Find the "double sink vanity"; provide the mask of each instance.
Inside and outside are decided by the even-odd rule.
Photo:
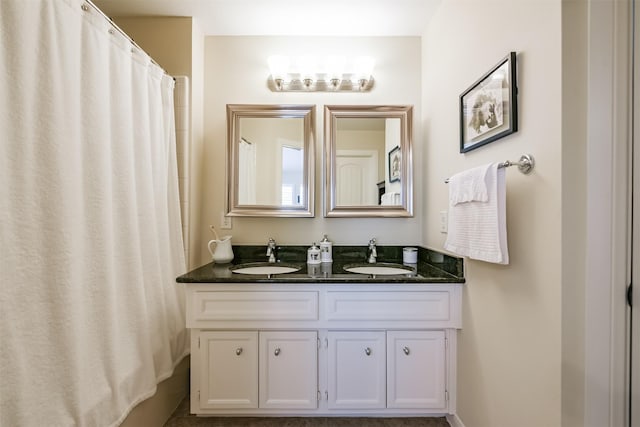
[[[461,297],[464,280],[462,260],[424,248],[417,248],[417,263],[403,265],[403,248],[399,246],[368,246],[333,246],[333,262],[307,265],[307,246],[277,246],[271,238],[267,246],[233,246],[234,264],[207,264],[176,279],[186,288],[186,324],[191,330],[191,412],[199,415],[382,416],[417,416],[454,414],[456,406],[456,333],[461,327]],[[404,105],[324,105],[323,181],[324,217],[413,218],[412,107]],[[315,105],[264,105],[228,104],[227,109],[227,183],[226,217],[247,217],[314,218],[316,184]]]
[[[464,281],[462,259],[418,247],[418,263],[402,264],[402,247],[378,246],[376,263],[368,263],[365,246],[333,246],[333,263],[306,264],[306,246],[278,246],[278,262],[266,263],[264,246],[234,246],[234,264],[208,264],[177,278],[186,287],[187,327],[191,329],[191,412],[202,415],[388,416],[417,416],[450,414],[455,412],[456,358],[456,331],[461,328],[461,294]]]

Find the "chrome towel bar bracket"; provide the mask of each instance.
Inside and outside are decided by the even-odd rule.
[[[507,167],[517,165],[520,172],[524,174],[529,174],[535,166],[535,162],[533,156],[529,154],[523,154],[520,158],[518,162],[512,162],[508,160],[498,165],[498,167]]]

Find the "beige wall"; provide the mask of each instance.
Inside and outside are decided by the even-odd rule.
[[[325,104],[391,104],[414,105],[414,117],[421,117],[421,37],[241,37],[208,36],[205,40],[205,91],[204,95],[205,137],[202,160],[205,164],[201,192],[197,195],[203,203],[198,235],[200,255],[197,259],[200,263],[208,262],[210,257],[205,246],[210,237],[208,224],[219,227],[225,207],[225,182],[226,104],[316,104],[316,218],[232,218],[233,228],[227,233],[232,235],[234,244],[265,244],[270,236],[283,244],[310,244],[321,239],[325,233],[337,244],[366,244],[371,237],[377,237],[381,244],[419,244],[415,237],[421,234],[423,212],[418,204],[415,218],[403,219],[375,219],[323,218],[322,182],[323,110]],[[274,54],[297,56],[309,53],[320,55],[341,54],[351,57],[367,54],[375,58],[375,88],[369,93],[273,93],[267,87],[268,68],[267,57]],[[422,159],[424,150],[420,120],[414,120],[415,158]],[[422,169],[418,163],[415,169],[415,187],[416,200],[420,200],[422,189]]]
[[[192,29],[192,76],[191,80],[192,86],[192,109],[191,114],[192,126],[191,175],[192,179],[190,192],[191,212],[190,222],[191,228],[188,268],[192,269],[200,265],[198,258],[202,249],[202,207],[205,197],[203,187],[205,162],[202,154],[204,150],[204,123],[205,119],[204,112],[205,73],[204,60],[205,53],[204,44],[205,37],[199,22],[194,19]]]
[[[531,153],[536,159],[536,169],[527,177],[511,167],[507,172],[507,222],[510,266],[502,266],[470,260],[465,262],[467,283],[463,299],[463,328],[459,334],[458,353],[458,416],[467,427],[517,426],[521,427],[558,426],[561,421],[561,273],[561,212],[562,159],[561,0],[533,2],[526,0],[498,0],[491,2],[444,0],[423,37],[423,123],[425,146],[422,161],[424,168],[424,241],[429,247],[442,248],[446,236],[439,232],[439,211],[447,209],[447,187],[442,180],[456,172],[489,162],[518,159],[522,153]],[[465,154],[459,154],[458,96],[510,51],[518,51],[519,129],[517,133]]]
[[[113,20],[124,31],[162,67],[171,75],[183,75],[191,77],[192,71],[192,18],[188,17],[120,17]]]
[[[562,191],[563,197],[562,220],[562,350],[562,427],[580,427],[585,425],[584,389],[585,385],[585,282],[585,261],[587,241],[586,234],[586,170],[586,146],[587,134],[586,130],[588,98],[587,92],[587,2],[562,0],[562,47],[563,51],[562,64],[562,106],[563,110],[562,137]]]

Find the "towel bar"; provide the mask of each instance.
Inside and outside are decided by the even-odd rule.
[[[523,154],[520,158],[518,162],[513,162],[508,160],[498,164],[498,168],[504,168],[512,166],[518,166],[519,171],[524,174],[529,174],[535,166],[535,161],[532,155],[528,154]],[[445,179],[445,183],[449,183],[449,178]]]

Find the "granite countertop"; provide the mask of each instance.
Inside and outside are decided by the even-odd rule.
[[[266,263],[266,246],[240,246],[233,246],[234,260],[229,264],[206,264],[178,277],[176,281],[180,283],[465,283],[462,259],[418,246],[418,263],[413,265],[414,270],[405,275],[379,275],[375,277],[365,274],[350,273],[342,269],[348,264],[365,264],[367,247],[363,246],[333,246],[333,262],[309,266],[306,262],[307,246],[278,246],[278,261],[283,264],[294,264],[301,269],[292,273],[268,275],[253,275],[233,273],[231,269],[236,265],[257,262]],[[377,246],[377,262],[402,264],[402,246]]]

